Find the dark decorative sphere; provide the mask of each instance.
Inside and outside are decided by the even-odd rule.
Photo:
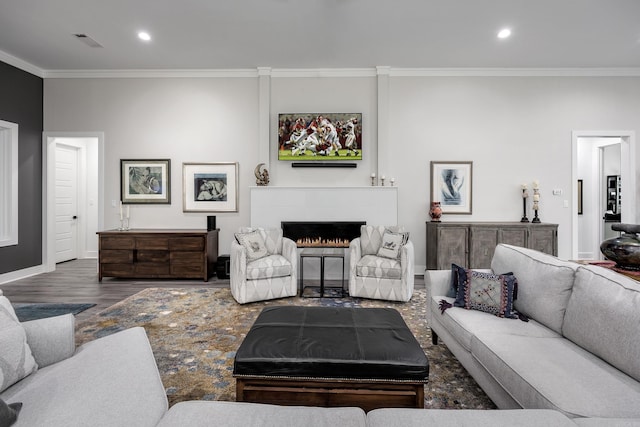
[[[626,227],[614,227],[619,231],[624,231],[621,236],[609,239],[602,242],[600,246],[600,250],[606,258],[615,262],[618,267],[629,270],[640,270],[640,240],[635,233],[637,225],[630,225],[620,224]],[[635,232],[630,232],[632,230]]]

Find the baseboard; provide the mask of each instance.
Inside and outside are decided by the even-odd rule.
[[[42,265],[31,267],[2,274],[0,274],[0,285],[4,284],[29,277],[36,275],[41,274],[45,272],[45,267],[42,263]]]

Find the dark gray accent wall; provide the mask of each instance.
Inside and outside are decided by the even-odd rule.
[[[0,248],[0,274],[40,265],[42,261],[42,168],[43,96],[43,79],[0,61],[0,119],[19,124],[19,142],[19,224],[18,245]]]

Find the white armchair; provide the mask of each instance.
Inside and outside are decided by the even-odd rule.
[[[411,299],[414,288],[414,247],[411,241],[405,236],[405,241],[400,241],[402,233],[398,233],[398,227],[390,227],[363,225],[361,229],[361,237],[352,240],[350,244],[350,265],[349,292],[350,296],[386,300],[401,301],[405,302]],[[390,233],[385,238],[385,231]],[[393,256],[397,251],[397,258]],[[383,243],[383,236],[386,240]]]
[[[241,304],[252,302],[293,296],[297,296],[297,273],[298,267],[297,246],[292,240],[284,237],[281,229],[264,230],[260,228],[256,229],[242,228],[237,235],[244,243],[240,244],[235,238],[232,242],[230,257],[230,286],[233,297]]]

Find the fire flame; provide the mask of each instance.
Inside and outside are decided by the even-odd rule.
[[[301,238],[296,241],[297,247],[341,247],[348,248],[351,240],[338,238],[330,239],[326,239],[318,237],[314,238],[307,237],[305,238]]]

